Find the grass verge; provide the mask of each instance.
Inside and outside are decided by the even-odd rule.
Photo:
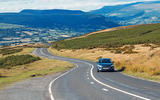
[[[58,73],[59,72],[63,72],[74,67],[74,65],[68,62],[56,60],[49,59],[45,58],[40,58],[42,59],[28,64],[13,66],[9,68],[0,68],[0,89],[3,89],[9,85],[10,85],[15,82],[20,81],[34,77],[42,76],[50,74]],[[19,52],[7,55],[2,56],[2,54],[0,58],[2,59],[6,57],[13,56],[18,56],[27,55],[33,52],[34,48],[23,48],[23,50]]]
[[[0,89],[2,89],[11,84],[15,82],[24,80],[30,78],[40,76],[44,76],[44,75],[56,73],[65,71],[71,68],[73,68],[74,65],[70,63],[62,61],[54,60],[43,58],[41,58],[41,60],[28,64],[23,65],[19,66],[16,66],[11,69],[0,69],[1,76],[0,79]]]
[[[35,61],[37,61],[41,59],[39,57],[35,57],[31,55],[27,54],[25,55],[14,55],[3,58],[0,59],[0,68],[8,68],[9,69],[13,67],[13,66],[22,65],[34,62]]]
[[[60,56],[62,56],[72,58],[77,58],[85,60],[88,60],[96,62],[100,57],[107,58],[111,58],[115,62],[115,66],[117,70],[120,70],[124,68],[124,69],[122,72],[133,76],[150,80],[159,81],[160,83],[160,61],[159,63],[160,57],[160,47],[155,47],[157,48],[152,49],[149,47],[145,47],[141,45],[136,45],[134,49],[133,49],[135,53],[118,53],[112,52],[107,49],[108,50],[102,48],[88,49],[70,50],[66,49],[58,50],[51,48],[49,48],[49,51],[54,54]]]

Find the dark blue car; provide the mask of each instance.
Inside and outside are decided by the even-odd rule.
[[[112,60],[108,58],[100,58],[97,64],[97,72],[104,71],[114,71],[114,64]]]

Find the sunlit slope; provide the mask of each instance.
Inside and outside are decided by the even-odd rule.
[[[104,48],[116,46],[120,46],[128,44],[135,44],[152,43],[159,43],[160,41],[160,24],[148,24],[144,25],[139,25],[134,27],[122,28],[121,28],[118,30],[103,32],[98,33],[89,35],[84,37],[71,39],[67,40],[64,40],[56,42],[51,46],[57,49],[77,49],[86,48],[90,49],[91,48],[102,47]]]

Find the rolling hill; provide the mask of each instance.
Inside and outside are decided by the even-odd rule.
[[[114,21],[122,25],[130,25],[141,24],[158,23],[160,22],[160,1],[148,1],[146,2],[139,2],[127,4],[122,5],[110,6],[105,6],[100,9],[95,10],[91,11],[90,12],[90,13],[103,15],[107,17],[106,18]]]
[[[94,34],[92,33],[86,36],[81,37],[79,38],[75,38],[67,40],[62,40],[60,41],[54,42],[52,47],[56,48],[57,49],[81,49],[85,48],[89,49],[98,47],[102,48],[115,47],[130,44],[135,44],[152,43],[159,43],[160,41],[160,24],[145,24],[147,25],[129,26],[124,28],[124,27],[117,28],[116,30],[108,31],[101,31],[97,32]]]
[[[94,61],[97,62],[99,58],[111,58],[114,62],[116,70],[134,76],[147,79],[156,80],[160,80],[160,66],[159,68],[160,62],[159,63],[160,57],[160,24],[144,24],[146,25],[141,25],[129,26],[113,28],[95,32],[90,33],[90,34],[79,37],[60,41],[54,42],[51,48],[49,49],[53,54],[66,57],[75,58]]]
[[[109,20],[106,20],[104,16],[103,15],[91,14],[78,10],[64,10],[60,9],[48,10],[35,10],[27,9],[17,13],[0,13],[0,45],[11,45],[27,43],[35,43],[40,42],[45,43],[51,41],[61,40],[69,37],[73,37],[80,36],[87,33],[103,29],[120,26],[119,25]]]
[[[84,12],[77,10],[63,10],[55,9],[53,10],[24,10],[18,13],[0,13],[0,23],[4,23],[13,24],[23,25],[28,27],[39,28],[44,28],[57,29],[62,30],[67,29],[71,31],[87,33],[90,32],[97,30],[114,27],[119,26],[119,25],[109,20],[106,20],[104,16],[95,14],[92,14]]]

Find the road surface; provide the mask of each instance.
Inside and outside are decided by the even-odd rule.
[[[50,53],[49,53],[47,48],[40,48],[33,51],[36,55],[52,59],[56,59],[66,61],[68,61],[75,64],[76,66],[75,68],[55,78],[49,83],[48,87],[49,99],[52,100],[160,100],[160,83],[144,80],[128,76],[123,74],[119,72],[99,72],[101,73],[96,72],[96,63],[94,62],[87,61],[62,57],[56,56]]]

